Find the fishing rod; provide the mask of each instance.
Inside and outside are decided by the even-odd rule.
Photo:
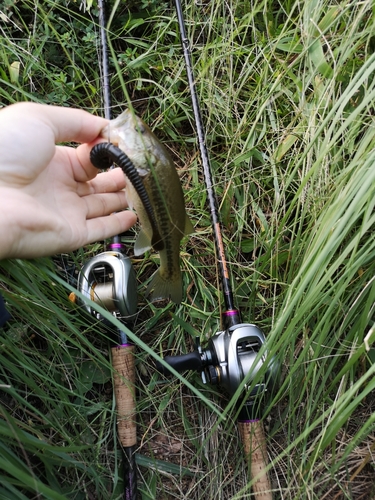
[[[177,371],[195,370],[201,372],[203,382],[224,387],[232,397],[242,387],[243,397],[238,398],[238,427],[253,484],[254,497],[258,500],[272,500],[272,490],[269,476],[266,471],[267,461],[266,441],[261,417],[266,397],[277,382],[276,363],[271,361],[268,365],[263,381],[256,384],[249,394],[247,389],[253,382],[268,357],[265,337],[259,328],[252,324],[241,323],[239,311],[235,307],[228,265],[224,248],[218,206],[208,151],[206,145],[204,128],[197,94],[189,41],[187,37],[182,6],[180,0],[175,0],[180,35],[193,110],[209,206],[225,306],[223,317],[224,330],[212,336],[207,346],[204,350],[197,339],[195,351],[187,354],[174,356],[167,356],[163,359]],[[166,375],[168,370],[159,364],[158,369]],[[262,349],[263,355],[258,356]]]
[[[118,314],[130,322],[137,310],[137,284],[134,270],[129,259],[124,253],[125,247],[121,242],[120,235],[116,235],[108,246],[106,251],[95,256],[84,265],[78,277],[78,288],[84,297],[99,304],[115,314]],[[125,331],[118,330],[115,334],[117,338],[111,350],[112,363],[114,371],[113,382],[116,405],[117,431],[123,452],[124,484],[124,500],[137,500],[137,481],[135,455],[137,438],[136,433],[135,369],[134,346],[129,342]],[[111,120],[111,99],[104,0],[98,0],[99,13],[98,17],[101,43],[101,72],[102,88],[105,118]],[[83,305],[87,312],[98,319],[110,329],[112,334],[113,326],[102,318],[88,302],[83,301]],[[99,149],[104,149],[103,144],[99,144]]]
[[[179,0],[175,0],[175,4],[178,20],[187,76],[193,108],[202,164],[211,215],[212,225],[215,241],[215,245],[220,272],[224,298],[226,309],[224,313],[224,324],[227,326],[240,323],[239,311],[234,306],[234,300],[230,280],[228,267],[221,231],[221,227],[217,201],[214,188],[211,165],[206,145],[204,129],[196,89],[196,85],[194,77],[189,41],[186,35],[185,23],[181,4]]]

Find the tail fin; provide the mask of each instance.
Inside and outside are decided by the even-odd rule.
[[[178,304],[182,301],[183,290],[182,289],[182,281],[181,274],[173,281],[164,279],[160,273],[160,268],[154,274],[149,285],[148,286],[146,291],[146,295],[150,295],[151,302],[152,301],[164,299],[170,299],[174,302]]]

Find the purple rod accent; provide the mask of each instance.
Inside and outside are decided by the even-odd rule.
[[[233,309],[232,310],[228,310],[223,313],[225,317],[226,316],[234,316],[238,314],[238,311]]]
[[[109,245],[108,248],[111,249],[126,248],[124,247],[126,246],[121,243],[113,243]]]

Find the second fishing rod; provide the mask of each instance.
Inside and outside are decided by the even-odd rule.
[[[188,80],[194,115],[199,147],[208,199],[211,217],[213,232],[215,240],[216,255],[219,267],[225,305],[226,309],[224,313],[224,325],[228,327],[240,323],[240,317],[239,312],[235,307],[228,266],[224,248],[218,206],[214,187],[211,164],[206,144],[204,127],[198,98],[197,94],[190,49],[190,44],[187,36],[181,2],[176,0],[175,3],[186,70]]]
[[[177,371],[194,370],[201,372],[203,382],[223,386],[231,397],[240,392],[237,405],[239,431],[248,463],[254,497],[258,500],[272,500],[272,489],[267,469],[268,462],[265,437],[261,417],[268,395],[277,382],[277,370],[276,363],[269,360],[265,337],[259,328],[249,323],[241,323],[240,314],[235,306],[228,264],[225,253],[218,207],[210,161],[206,143],[204,127],[196,88],[189,40],[187,36],[183,11],[180,0],[175,0],[175,4],[188,83],[194,114],[195,123],[210,211],[217,258],[225,306],[223,317],[223,330],[212,336],[206,348],[201,348],[198,338],[196,348],[193,352],[178,356],[168,356],[163,359]],[[260,371],[265,372],[262,379],[254,385],[253,381],[258,380]],[[266,370],[262,369],[265,362],[268,366]],[[160,367],[165,374],[167,369]]]

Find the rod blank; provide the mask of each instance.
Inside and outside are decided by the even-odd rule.
[[[105,25],[106,23],[105,16],[104,1],[100,0],[98,1],[100,36],[101,41],[102,61],[101,67],[102,73],[102,87],[104,107],[104,117],[109,120],[111,119],[111,97],[110,88],[109,67],[107,46]]]
[[[233,294],[230,282],[230,278],[228,266],[223,243],[218,206],[213,183],[212,172],[210,161],[206,145],[203,123],[198,99],[196,89],[196,84],[193,71],[189,40],[186,35],[185,24],[180,0],[175,0],[175,4],[180,32],[182,46],[184,55],[189,86],[192,102],[201,157],[210,210],[216,250],[219,266],[224,297],[225,304],[227,311],[237,312],[236,319],[231,315],[229,319],[231,324],[235,324],[239,322],[238,312],[235,310]]]

